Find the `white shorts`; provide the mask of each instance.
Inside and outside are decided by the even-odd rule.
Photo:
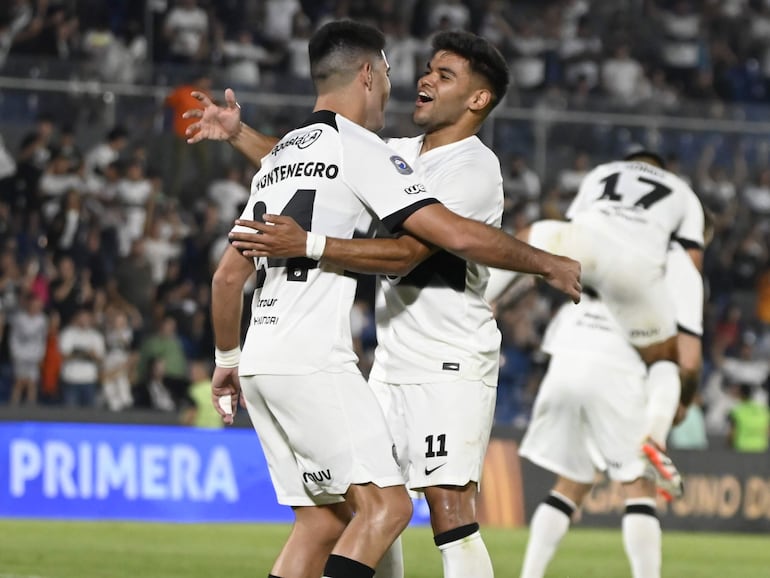
[[[273,375],[241,376],[240,381],[250,417],[261,443],[279,503],[291,506],[310,506],[340,502],[351,484],[373,483],[381,487],[400,485],[404,483],[395,454],[395,447],[378,402],[361,374],[319,372],[309,375],[277,376]]]
[[[472,481],[479,483],[493,421],[497,389],[480,381],[457,380],[449,382],[422,384],[387,384],[371,378],[368,383],[379,399],[395,442],[400,464],[409,489],[414,490],[441,485],[463,486]]]
[[[532,418],[519,450],[521,456],[558,475],[580,483],[593,484],[596,470],[606,469],[609,478],[622,482],[630,482],[644,475],[645,465],[640,452],[646,433],[645,407],[647,402],[644,377],[638,374],[600,363],[595,357],[561,354],[552,358],[535,401]]]
[[[40,377],[40,362],[15,360],[13,364],[13,373],[16,380],[24,379],[38,384]]]
[[[638,347],[645,347],[664,340],[676,334],[676,318],[668,287],[665,281],[665,262],[656,263],[648,257],[624,245],[589,221],[576,220],[571,222],[549,221],[536,222],[531,226],[528,243],[536,247],[560,255],[568,256],[579,261],[582,268],[581,281],[583,286],[595,289],[625,332],[629,342]]]

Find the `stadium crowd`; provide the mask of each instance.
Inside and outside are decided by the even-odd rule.
[[[315,27],[331,18],[350,17],[370,21],[387,32],[395,96],[411,95],[433,32],[450,28],[467,28],[495,42],[512,65],[510,104],[653,113],[749,116],[753,102],[766,117],[770,86],[770,2],[763,0],[631,0],[612,2],[569,0],[506,2],[498,0],[322,1],[278,0],[177,1],[13,0],[0,9],[0,69],[2,76],[27,76],[29,58],[56,77],[58,60],[77,67],[78,74],[103,81],[188,87],[187,81],[203,79],[216,66],[219,86],[297,92],[308,89],[307,38]],[[175,164],[194,149],[201,170],[195,189],[185,189],[161,167],[133,126],[115,126],[97,143],[80,137],[78,113],[51,106],[27,120],[26,136],[0,146],[0,402],[97,406],[119,411],[138,406],[173,412],[185,405],[192,373],[196,383],[214,351],[209,313],[211,272],[227,242],[226,233],[247,197],[252,168],[242,165],[208,166],[204,145],[176,147]],[[766,404],[770,363],[770,143],[755,139],[727,147],[715,140],[700,139],[684,159],[677,147],[664,148],[670,168],[687,179],[716,218],[715,236],[706,253],[705,367],[699,399],[709,433],[727,436],[727,416],[747,385],[754,396]],[[566,136],[568,164],[535,171],[526,139],[499,146],[506,194],[506,228],[513,231],[540,217],[561,218],[584,173],[609,155],[574,133]],[[497,420],[525,426],[545,362],[537,347],[559,298],[540,285],[523,289],[512,307],[497,312],[504,340]],[[365,370],[375,341],[369,283],[363,282],[352,322]],[[185,105],[167,102],[176,112]]]

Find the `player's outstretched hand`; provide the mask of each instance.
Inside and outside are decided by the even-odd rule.
[[[546,282],[555,288],[561,291],[570,297],[575,304],[580,302],[582,288],[580,280],[581,274],[581,266],[579,262],[564,256],[552,255],[553,259],[549,273],[543,276]]]
[[[293,217],[267,214],[263,217],[265,222],[238,219],[235,224],[253,229],[258,232],[230,232],[229,238],[234,248],[238,249],[245,257],[268,257],[283,258],[302,257],[306,256],[307,232],[299,226]]]
[[[198,120],[189,126],[185,132],[188,137],[187,142],[193,144],[207,139],[220,141],[232,139],[237,136],[241,129],[241,109],[236,100],[233,90],[228,88],[225,92],[225,106],[220,106],[214,103],[205,93],[194,91],[190,94],[202,104],[204,108],[188,110],[183,113],[183,118],[194,118]]]
[[[234,417],[237,411],[238,401],[240,397],[240,385],[237,367],[233,368],[229,368],[215,367],[212,379],[211,392],[212,390],[212,404],[223,420],[225,424],[230,425],[233,423]]]

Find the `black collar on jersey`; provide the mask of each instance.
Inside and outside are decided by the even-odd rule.
[[[328,110],[321,110],[314,112],[302,123],[296,127],[297,129],[306,127],[315,124],[326,124],[338,131],[336,120],[336,113]]]

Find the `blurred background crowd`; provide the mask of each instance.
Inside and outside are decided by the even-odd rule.
[[[682,444],[702,445],[700,434],[725,437],[730,413],[740,402],[767,405],[770,347],[770,0],[299,0],[7,0],[0,11],[0,403],[86,406],[121,412],[138,407],[178,413],[187,423],[196,420],[196,400],[205,406],[213,345],[209,316],[210,276],[227,242],[226,233],[247,198],[254,169],[222,143],[185,144],[181,112],[198,104],[188,96],[193,87],[220,98],[223,87],[236,88],[246,122],[278,136],[304,117],[312,101],[307,58],[307,41],[314,28],[332,18],[349,17],[369,21],[387,32],[393,92],[387,135],[417,133],[409,119],[416,81],[429,55],[431,35],[439,30],[465,28],[494,41],[511,65],[511,90],[481,135],[500,157],[506,193],[505,227],[512,231],[538,218],[561,218],[585,173],[597,164],[619,156],[634,142],[659,150],[716,215],[716,234],[706,253],[705,367],[691,436],[682,435]],[[525,427],[546,359],[538,351],[543,329],[561,300],[542,285],[523,288],[512,306],[497,312],[504,339],[497,422]],[[372,279],[362,279],[352,321],[364,372],[376,341],[372,316]]]

